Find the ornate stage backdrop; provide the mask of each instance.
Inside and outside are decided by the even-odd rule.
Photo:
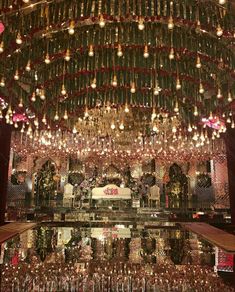
[[[20,200],[23,201],[27,196],[33,198],[37,195],[35,187],[37,183],[37,179],[44,165],[49,161],[54,165],[54,172],[53,179],[56,183],[56,193],[63,194],[63,187],[68,181],[73,184],[91,185],[91,188],[102,185],[102,180],[107,180],[112,175],[120,182],[126,183],[125,187],[139,181],[142,177],[146,183],[155,184],[149,181],[151,177],[155,178],[155,182],[160,188],[161,195],[165,190],[164,186],[168,184],[170,179],[169,175],[170,165],[162,165],[157,162],[155,164],[151,161],[141,164],[136,163],[125,169],[122,169],[115,165],[107,165],[105,164],[100,167],[92,167],[77,159],[70,159],[54,157],[49,158],[31,157],[21,157],[12,153],[9,173],[8,204],[11,205],[12,203]],[[202,204],[206,202],[211,206],[218,208],[229,208],[228,184],[227,163],[225,155],[222,155],[209,162],[193,162],[179,164],[182,174],[186,176],[188,183],[187,189],[189,200],[195,195]],[[128,179],[128,172],[132,180],[130,183]]]

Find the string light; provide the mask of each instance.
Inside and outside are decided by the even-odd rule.
[[[0,53],[3,53],[4,49],[4,44],[3,40],[0,44]]]
[[[63,120],[68,120],[68,115],[67,110],[65,110],[63,118],[65,119]]]
[[[44,61],[46,64],[50,64],[51,61],[50,60],[49,54],[47,53]]]
[[[218,37],[221,37],[223,33],[223,31],[220,25],[218,25],[217,28],[216,33]]]
[[[95,89],[96,87],[96,78],[94,78],[91,84],[92,89]]]
[[[3,87],[5,87],[5,81],[4,77],[2,77],[0,82],[0,86]]]
[[[117,85],[117,76],[115,75],[114,74],[112,82],[112,86],[116,87]]]
[[[199,93],[202,94],[203,94],[205,90],[204,89],[203,85],[200,81],[199,89]]]
[[[25,66],[25,70],[28,72],[31,71],[31,64],[30,59],[27,63],[26,68]]]
[[[221,90],[222,89],[218,88],[217,97],[218,99],[222,98],[222,95]]]
[[[132,82],[130,91],[131,93],[135,93],[136,91],[135,84],[136,83]]]
[[[118,46],[117,56],[120,57],[124,56],[123,55],[122,48],[120,44]]]
[[[17,69],[14,76],[14,80],[18,81],[19,79],[19,74],[18,69]]]
[[[138,21],[138,29],[140,30],[144,30],[145,26],[144,24],[144,20],[141,16]]]
[[[126,102],[124,112],[126,113],[130,113],[128,112],[130,111],[127,103]]]
[[[176,83],[176,89],[179,90],[181,89],[181,84],[179,78],[177,78]]]
[[[169,55],[169,59],[172,60],[174,59],[174,49],[172,48],[171,47]]]
[[[105,21],[103,15],[101,14],[99,18],[99,25],[102,29],[105,25]]]
[[[18,105],[21,109],[23,106],[23,99],[21,97]]]
[[[124,130],[124,127],[123,120],[119,126],[120,131],[121,130]]]
[[[172,16],[171,14],[168,20],[168,29],[171,30],[174,28],[174,22]]]
[[[66,62],[70,61],[71,57],[70,55],[70,51],[71,50],[67,49],[64,57],[65,61],[68,61]]]
[[[196,68],[200,69],[201,67],[201,61],[199,56],[197,56],[196,67]]]
[[[31,101],[34,102],[36,101],[36,96],[35,92],[33,92],[31,97]]]
[[[45,90],[43,89],[41,89],[40,92],[40,98],[41,100],[45,100],[46,98],[45,94]]]
[[[71,20],[69,25],[68,32],[71,36],[72,35],[75,33],[74,27],[75,29],[75,22],[72,20]]]
[[[58,121],[59,119],[58,111],[56,111],[54,118],[55,121]]]
[[[89,49],[88,55],[91,57],[95,56],[94,55],[93,45],[91,45],[90,44]]]
[[[231,92],[229,92],[228,95],[228,102],[232,102],[233,100]]]
[[[16,39],[16,43],[19,45],[23,44],[22,43],[22,40],[20,32],[18,32]]]
[[[66,95],[67,94],[66,89],[64,84],[62,84],[61,94],[64,95]]]
[[[149,56],[148,47],[149,46],[145,45],[144,50],[144,55],[143,53],[144,58],[148,58]]]

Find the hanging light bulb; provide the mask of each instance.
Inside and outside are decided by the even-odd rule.
[[[171,14],[168,20],[168,29],[171,30],[174,28],[174,23],[172,15]]]
[[[46,98],[45,94],[45,90],[43,89],[41,89],[40,92],[40,98],[41,100],[45,100]]]
[[[34,124],[37,128],[39,126],[39,122],[37,117],[34,121]]]
[[[141,17],[139,17],[138,24],[138,29],[140,30],[144,30],[145,26],[144,23],[144,19]]]
[[[149,56],[148,47],[146,44],[144,48],[144,53],[143,54],[144,58],[148,58]]]
[[[176,83],[176,90],[180,90],[181,88],[181,84],[179,78],[177,78]]]
[[[3,117],[3,113],[1,107],[0,109],[0,119],[4,118]]]
[[[173,126],[172,128],[172,132],[175,133],[177,132],[177,130],[176,126]]]
[[[102,29],[105,25],[105,21],[103,15],[101,14],[99,18],[99,25]]]
[[[76,130],[75,124],[72,131],[74,135],[75,134],[77,133],[77,128]]]
[[[18,81],[16,80],[19,80],[19,75],[18,68],[15,72],[14,79],[14,80]]]
[[[84,116],[86,119],[89,115],[88,109],[87,106],[86,106],[84,114]]]
[[[234,119],[231,124],[231,128],[235,128],[235,126]]]
[[[4,77],[2,77],[0,82],[0,86],[3,87],[5,87],[5,81]]]
[[[3,40],[0,44],[0,53],[3,53],[4,49],[4,44]]]
[[[188,132],[192,132],[192,128],[190,123],[188,126]]]
[[[226,121],[227,123],[231,123],[232,122],[230,117],[228,117]]]
[[[199,93],[202,94],[204,93],[204,88],[202,83],[200,81],[199,89]]]
[[[21,108],[23,107],[23,100],[21,96],[18,106]]]
[[[172,48],[171,47],[169,55],[169,59],[172,60],[174,59],[174,49]]]
[[[130,91],[131,93],[135,93],[136,91],[135,83],[133,82],[132,82]]]
[[[68,120],[68,115],[67,110],[65,110],[63,118],[65,119],[63,120]]]
[[[119,129],[122,130],[124,130],[124,125],[123,120],[119,126]]]
[[[25,68],[25,69],[28,73],[31,69],[31,63],[29,59]]]
[[[46,64],[50,64],[51,61],[50,60],[49,54],[47,53],[44,61]]]
[[[118,57],[122,57],[123,55],[122,48],[120,44],[118,44],[118,48],[117,55]]]
[[[228,92],[228,102],[232,102],[233,100],[231,92]]]
[[[15,129],[16,128],[18,128],[18,125],[16,121],[14,124]]]
[[[179,112],[178,101],[175,102],[174,112],[178,113]]]
[[[111,129],[114,130],[116,126],[115,125],[113,120],[111,124]]]
[[[196,68],[200,69],[201,67],[201,61],[199,56],[197,56],[196,67]]]
[[[23,44],[22,43],[22,40],[20,32],[18,32],[16,39],[16,43],[19,45]]]
[[[226,2],[226,0],[219,0],[219,4],[222,5],[224,5]]]
[[[46,115],[44,113],[42,120],[42,122],[46,125],[47,124]]]
[[[72,20],[71,20],[69,25],[68,32],[71,36],[72,35],[75,33],[74,27],[75,29],[75,22]]]
[[[117,76],[115,75],[114,74],[112,82],[112,86],[116,87],[117,85]]]
[[[35,92],[33,92],[31,97],[31,101],[34,102],[36,101],[36,96]]]
[[[62,95],[66,95],[67,94],[66,89],[64,84],[62,84],[61,93]]]
[[[222,89],[218,88],[217,97],[218,99],[222,98],[221,90]]]
[[[157,116],[155,107],[153,107],[151,117],[152,122]]]
[[[58,111],[56,111],[54,118],[55,121],[58,121],[59,119]]]
[[[196,33],[200,33],[201,29],[201,25],[199,20],[198,19],[195,30]]]
[[[95,89],[96,87],[96,78],[94,78],[91,84],[92,89]]]
[[[95,56],[94,55],[93,45],[91,45],[90,44],[89,49],[88,55],[91,57]]]
[[[217,36],[220,37],[222,36],[223,32],[222,28],[221,28],[220,24],[218,24],[216,32]]]
[[[159,131],[156,124],[154,124],[152,129],[154,132],[158,132]]]
[[[70,50],[68,49],[67,49],[64,57],[64,60],[68,62],[68,60],[69,62],[71,58],[70,54]]]
[[[209,118],[209,120],[213,120],[213,115],[212,111],[210,111]]]
[[[125,113],[129,113],[129,108],[127,102],[125,105],[125,110],[124,108]]]
[[[10,104],[8,108],[7,114],[10,116],[12,115],[12,109]]]
[[[194,116],[198,116],[198,109],[196,105],[194,108]]]
[[[23,2],[27,4],[28,3],[31,1],[27,0],[23,0]]]

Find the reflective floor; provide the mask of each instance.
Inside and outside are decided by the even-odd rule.
[[[130,226],[116,225],[109,227],[80,228],[68,227],[50,227],[45,225],[26,232],[2,244],[1,249],[1,291],[140,291],[233,291],[232,287],[224,283],[223,279],[218,276],[217,270],[229,273],[233,270],[225,253],[189,232],[179,229],[175,226],[167,226],[156,229],[146,229],[140,226],[134,229]]]

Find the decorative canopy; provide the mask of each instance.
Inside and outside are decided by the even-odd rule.
[[[115,110],[119,115],[113,117],[117,129],[121,125],[120,112],[125,108],[129,109],[147,124],[140,133],[133,135],[133,139],[139,136],[159,136],[158,140],[165,139],[166,133],[157,127],[159,120],[163,120],[165,114],[170,118],[179,120],[172,139],[177,139],[177,135],[189,137],[219,137],[221,132],[225,132],[228,125],[234,127],[232,112],[233,97],[235,93],[234,79],[235,75],[235,59],[234,50],[235,22],[233,1],[219,0],[160,0],[156,1],[130,0],[106,0],[14,1],[8,0],[0,4],[1,21],[5,28],[1,36],[0,55],[0,94],[2,98],[2,109],[8,123],[15,123],[15,127],[23,128],[22,133],[28,126],[30,139],[41,139],[50,132],[53,137],[58,130],[68,134],[84,136],[84,132],[79,130],[79,118],[95,120],[87,113],[98,109]],[[125,131],[130,126],[123,124],[120,129]]]

